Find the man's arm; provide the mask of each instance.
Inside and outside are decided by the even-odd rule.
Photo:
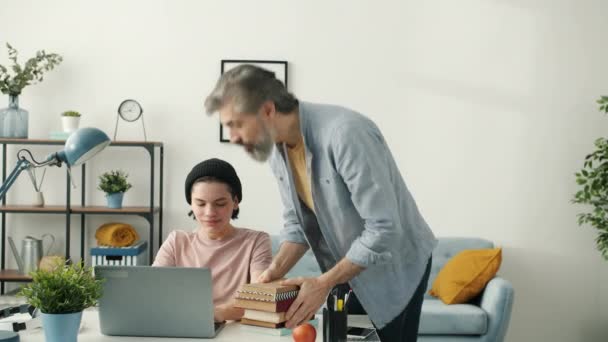
[[[339,262],[332,268],[318,277],[319,281],[323,284],[330,289],[339,284],[346,283],[356,276],[362,272],[365,268],[359,265],[352,262],[346,258],[344,258]]]
[[[271,281],[282,278],[297,262],[305,253],[308,249],[308,245],[286,241],[281,244],[281,245],[277,254],[274,258],[268,269],[261,274],[257,279],[257,281],[262,283]]]

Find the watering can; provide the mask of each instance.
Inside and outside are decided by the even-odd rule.
[[[54,236],[50,234],[43,234],[40,240],[30,236],[26,236],[21,243],[21,253],[18,253],[17,248],[12,238],[8,237],[9,243],[17,263],[19,272],[23,274],[28,274],[38,269],[39,263],[43,256],[49,253],[55,242]],[[45,254],[43,251],[43,241],[45,237],[49,237],[51,240]]]

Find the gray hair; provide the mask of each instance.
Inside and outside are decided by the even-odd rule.
[[[221,76],[212,92],[206,99],[204,104],[207,114],[210,115],[216,112],[226,104],[230,102],[234,105],[234,110],[240,113],[256,113],[264,102],[268,100],[273,102],[277,111],[281,113],[289,113],[296,109],[298,105],[298,100],[294,95],[288,92],[284,84],[275,77],[274,73],[265,69],[249,64],[242,64],[226,72]]]

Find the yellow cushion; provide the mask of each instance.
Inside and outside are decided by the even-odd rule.
[[[438,274],[429,293],[431,295],[439,298],[446,304],[457,304],[466,303],[480,293],[484,289],[486,285],[496,274],[500,266],[502,257],[501,248],[487,249],[464,250],[456,255],[447,262]]]

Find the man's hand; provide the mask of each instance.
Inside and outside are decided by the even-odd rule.
[[[290,329],[310,319],[319,309],[325,302],[328,295],[332,287],[328,284],[323,282],[318,278],[311,278],[297,277],[299,278],[288,279],[280,283],[284,285],[299,285],[300,289],[297,297],[290,307],[286,314],[287,321],[285,326]]]
[[[277,279],[280,279],[280,277],[277,273],[276,269],[274,268],[272,264],[269,267],[259,275],[256,280],[257,283],[267,283]]]

